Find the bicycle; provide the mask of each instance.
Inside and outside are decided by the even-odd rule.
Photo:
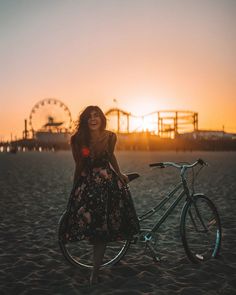
[[[150,229],[141,229],[138,235],[136,235],[129,240],[112,242],[107,244],[106,250],[101,268],[114,265],[122,259],[131,245],[140,242],[144,243],[146,249],[149,249],[154,261],[160,261],[155,248],[155,234],[164,222],[183,198],[185,195],[185,202],[182,209],[180,221],[180,234],[185,252],[190,261],[194,263],[200,263],[206,261],[211,258],[216,258],[219,254],[222,234],[220,218],[215,205],[209,198],[202,193],[195,193],[194,189],[191,191],[186,179],[186,171],[200,165],[199,173],[202,168],[208,164],[201,159],[191,164],[169,162],[153,163],[148,166],[153,167],[157,167],[161,168],[172,167],[179,169],[180,173],[181,181],[175,185],[173,189],[155,207],[138,217],[140,224],[145,220],[149,218],[165,206],[166,203],[175,197],[175,199],[168,207],[164,213]],[[65,210],[59,221],[58,239],[60,248],[64,257],[72,264],[84,268],[93,268],[93,260],[92,256],[93,250],[93,246],[86,240],[82,240],[75,242],[70,242],[63,240],[62,236],[63,230],[63,223],[65,220],[67,212]],[[127,174],[130,181],[140,176],[136,173]],[[193,180],[192,185],[194,188],[194,181],[196,177],[193,172]],[[130,189],[127,184],[126,189]]]

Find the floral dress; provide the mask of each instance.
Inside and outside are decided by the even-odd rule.
[[[88,156],[87,161],[88,168],[77,180],[71,192],[67,208],[67,216],[65,226],[65,240],[72,241],[87,239],[92,243],[98,240],[106,242],[120,240],[129,239],[135,234],[139,232],[139,223],[131,196],[128,186],[123,184],[109,162],[107,153],[106,152],[99,158],[94,159]]]

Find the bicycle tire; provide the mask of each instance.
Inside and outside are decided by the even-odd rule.
[[[195,194],[192,199],[186,202],[184,206],[181,214],[180,231],[184,248],[188,258],[194,263],[200,263],[210,259],[211,258],[216,258],[219,254],[221,242],[222,234],[220,218],[215,205],[209,198],[202,194]]]
[[[58,230],[58,240],[61,251],[65,259],[71,264],[80,268],[89,269],[93,267],[93,245],[87,240],[80,240],[71,242],[65,241],[63,233],[64,231],[64,223],[67,216],[67,212],[64,212],[61,217],[59,221]],[[100,267],[102,268],[114,265],[120,261],[127,251],[130,245],[130,240],[125,240],[123,241],[109,242],[106,247],[105,255],[104,256],[103,262]]]

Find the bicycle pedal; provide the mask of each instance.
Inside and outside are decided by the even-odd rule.
[[[154,258],[153,256],[153,261],[157,263],[157,262],[161,262],[161,261],[160,257],[156,256]]]

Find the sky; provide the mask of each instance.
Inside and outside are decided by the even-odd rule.
[[[45,98],[57,98],[64,102],[71,111],[73,119],[77,119],[80,112],[88,105],[98,105],[105,111],[115,106],[139,116],[158,110],[189,110],[199,113],[199,128],[220,130],[224,129],[229,132],[236,132],[236,4],[236,0],[82,0],[0,0],[0,140],[8,140],[11,135],[20,139],[24,126],[24,119],[28,119],[32,108],[39,101]]]

